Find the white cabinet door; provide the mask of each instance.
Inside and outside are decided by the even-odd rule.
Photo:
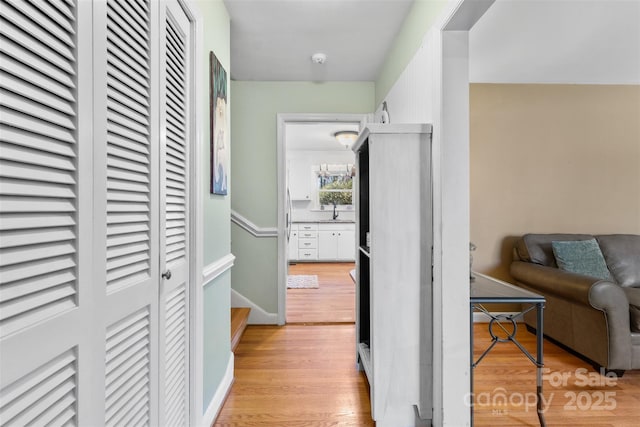
[[[332,230],[319,230],[318,233],[318,260],[333,260],[337,259],[337,247],[338,231]]]
[[[342,230],[337,233],[337,259],[342,260],[355,260],[355,230]]]
[[[313,176],[311,168],[307,165],[293,161],[289,163],[289,187],[292,200],[305,200],[310,201],[312,198],[312,184]]]

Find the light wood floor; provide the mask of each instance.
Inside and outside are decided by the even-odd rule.
[[[318,275],[319,283],[319,289],[287,289],[287,310],[286,319],[287,323],[355,323],[355,286],[348,272],[356,267],[354,263],[300,263],[289,266],[289,274]]]
[[[594,370],[590,365],[545,339],[544,353],[546,373],[543,377],[544,396],[547,403],[545,417],[548,426],[603,426],[619,427],[640,425],[640,371],[628,371],[620,378],[607,381]],[[535,406],[528,406],[525,399],[530,398],[532,405],[536,386],[534,365],[511,343],[498,344],[474,370],[474,392],[480,400],[475,404],[475,426],[538,426]],[[474,328],[474,355],[478,358],[490,343],[486,324],[476,324]],[[535,335],[527,332],[523,324],[518,330],[518,338],[529,351],[535,354]],[[508,397],[507,404],[501,404],[500,395]]]
[[[367,384],[363,374],[355,368],[355,329],[353,325],[287,325],[283,327],[271,326],[248,326],[235,353],[235,382],[214,426],[276,426],[280,427],[307,426],[374,426],[371,419]]]
[[[371,426],[367,381],[355,366],[354,326],[343,325],[324,325],[248,326],[235,353],[235,382],[216,422],[215,426]],[[544,382],[544,396],[550,404],[545,416],[549,426],[604,426],[619,427],[640,425],[640,371],[629,371],[614,384],[605,384],[589,365],[545,340],[545,364],[549,371]],[[535,369],[513,344],[498,344],[474,371],[476,393],[484,399],[475,409],[475,426],[538,426],[534,405],[529,407],[519,398],[528,399],[535,390]],[[476,324],[474,330],[474,351],[478,356],[490,342],[485,324]],[[526,349],[535,350],[535,337],[522,327],[517,334]],[[499,395],[505,395],[512,404],[500,405]],[[563,375],[567,378],[564,386],[556,384]],[[589,384],[584,384],[583,378],[589,378]]]

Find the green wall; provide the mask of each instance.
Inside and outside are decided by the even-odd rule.
[[[231,81],[233,100],[231,107],[231,180],[233,187],[231,206],[238,213],[260,227],[277,227],[277,113],[371,113],[374,108],[374,82],[336,82],[324,83],[302,82],[271,82]],[[232,253],[237,257],[232,274],[232,287],[269,313],[277,313],[277,238],[255,238],[234,224],[231,231]]]
[[[423,38],[445,6],[450,0],[415,0],[401,30],[398,34],[391,49],[388,54],[375,83],[375,106],[379,105],[384,99],[422,44]]]
[[[202,67],[198,104],[204,111],[201,131],[203,144],[201,148],[203,190],[203,265],[206,266],[230,253],[230,196],[214,196],[209,193],[210,166],[209,161],[209,52],[212,50],[227,72],[227,81],[230,82],[230,19],[222,0],[202,0],[195,2],[203,18],[202,26],[203,38],[200,52]],[[225,373],[231,352],[230,345],[230,273],[226,272],[206,285],[203,292],[203,412],[208,407]],[[228,85],[228,102],[230,102],[229,83]]]

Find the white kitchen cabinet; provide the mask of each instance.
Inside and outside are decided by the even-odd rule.
[[[430,425],[433,410],[432,393],[433,376],[432,367],[432,253],[431,152],[431,125],[373,124],[364,128],[353,147],[357,157],[356,222],[358,250],[356,261],[356,356],[360,367],[365,371],[370,388],[371,413],[377,427],[417,426],[415,408],[422,420],[420,424]]]
[[[318,258],[318,223],[299,223],[297,226],[297,243],[296,260],[305,261],[316,261]]]
[[[318,227],[318,259],[322,261],[353,261],[355,258],[355,224],[325,224],[321,223]]]
[[[288,170],[288,184],[291,197],[292,200],[300,201],[301,200],[310,201],[313,199],[314,189],[313,185],[314,181],[313,170],[309,165],[304,162],[289,161]]]
[[[355,227],[350,230],[345,230],[341,231],[338,235],[337,246],[337,259],[342,260],[355,261]]]

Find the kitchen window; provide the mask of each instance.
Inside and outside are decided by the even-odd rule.
[[[321,165],[320,169],[317,175],[318,201],[318,205],[322,208],[335,206],[351,207],[353,204],[353,177],[355,170],[353,165]]]

